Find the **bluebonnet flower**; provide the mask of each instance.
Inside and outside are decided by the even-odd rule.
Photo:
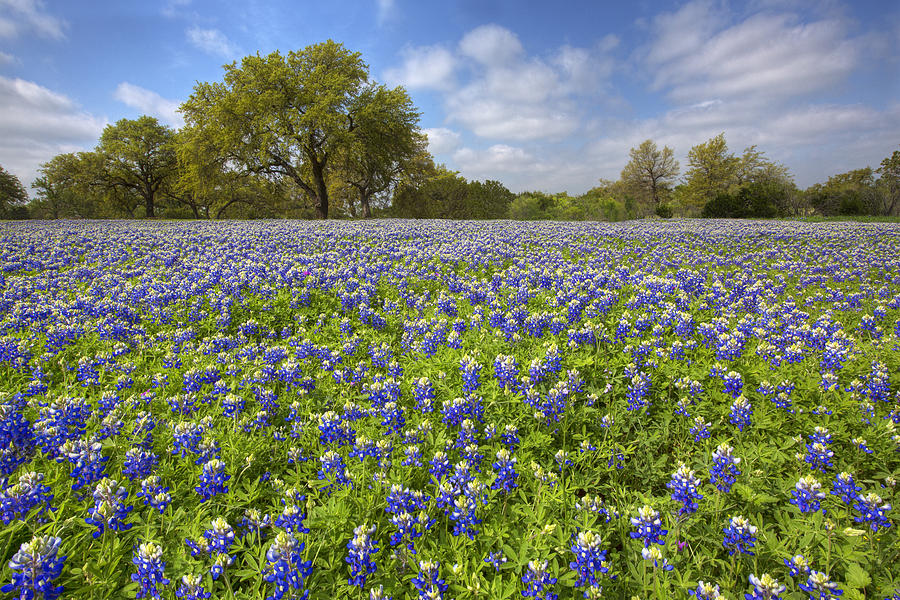
[[[720,592],[719,586],[714,584],[705,582],[701,580],[695,589],[689,589],[688,594],[695,597],[699,600],[724,600],[724,596]]]
[[[404,512],[414,513],[414,512],[425,509],[427,499],[424,493],[419,490],[411,490],[399,484],[392,484],[386,500],[388,505],[385,510],[389,514],[398,514]]]
[[[59,597],[63,590],[63,586],[55,586],[53,581],[60,576],[66,556],[58,556],[62,538],[51,536],[34,536],[31,541],[22,544],[9,562],[9,567],[13,572],[12,582],[3,586],[0,591],[7,594],[19,588],[19,599],[24,600],[54,600]]]
[[[512,390],[516,389],[518,382],[519,365],[514,357],[500,354],[495,358],[494,365],[495,376],[498,380],[501,388]]]
[[[478,504],[476,496],[465,493],[457,496],[454,500],[452,505],[449,509],[449,517],[453,524],[453,535],[456,536],[463,534],[467,535],[473,541],[478,532],[475,527],[483,520],[476,516],[476,512]]]
[[[673,500],[681,503],[682,505],[679,509],[679,515],[683,516],[692,513],[696,511],[698,507],[696,500],[704,498],[699,492],[700,480],[694,475],[694,471],[689,469],[686,465],[682,463],[673,475],[667,486],[672,492],[671,496]]]
[[[437,600],[442,598],[448,587],[444,579],[441,579],[439,573],[440,564],[435,561],[419,561],[419,573],[410,581],[419,593],[419,600]]]
[[[851,443],[864,453],[868,454],[872,454],[874,452],[868,447],[867,442],[864,438],[856,437],[851,440]]]
[[[628,387],[626,397],[628,401],[628,410],[637,410],[648,405],[647,395],[651,386],[650,376],[642,371],[638,371],[637,367],[631,366],[625,372],[628,382]]]
[[[158,462],[156,455],[138,446],[130,449],[126,452],[123,468],[123,473],[131,480],[148,477]]]
[[[630,532],[630,537],[634,539],[641,539],[645,547],[649,547],[652,544],[664,545],[663,537],[667,534],[667,530],[662,529],[661,521],[659,517],[659,513],[646,504],[638,512],[638,516],[630,519],[631,523],[637,530]]]
[[[34,516],[38,517],[48,510],[57,510],[50,505],[54,497],[49,486],[43,484],[44,474],[31,471],[20,475],[17,483],[4,489],[5,480],[0,479],[0,518],[6,526],[14,519],[24,520],[30,511],[35,507],[40,507]]]
[[[176,597],[183,600],[205,600],[211,598],[211,592],[206,591],[202,584],[202,576],[194,574],[184,574],[181,579],[181,583],[176,591]]]
[[[786,590],[785,586],[780,584],[779,581],[767,573],[764,573],[761,578],[751,574],[748,578],[750,583],[754,588],[752,592],[745,594],[745,600],[781,600],[781,595]]]
[[[561,473],[565,467],[573,465],[573,462],[569,459],[568,454],[565,450],[560,449],[554,456],[555,461],[559,467]]]
[[[821,485],[812,475],[808,475],[801,478],[797,483],[791,493],[793,497],[790,502],[798,507],[802,513],[815,512],[819,510],[821,500],[825,498],[825,493],[821,491]]]
[[[263,569],[263,577],[265,581],[274,584],[274,592],[266,600],[282,600],[285,596],[299,600],[306,600],[309,594],[305,581],[312,571],[311,561],[302,561],[302,555],[305,545],[291,534],[284,532],[279,532],[266,553],[267,564]]]
[[[831,600],[840,596],[843,594],[843,590],[838,589],[837,583],[830,581],[830,577],[826,574],[818,571],[813,570],[809,572],[806,583],[801,583],[798,587],[807,592],[812,600]]]
[[[323,481],[330,481],[322,489],[330,494],[333,487],[336,485],[343,487],[352,485],[350,478],[342,457],[333,450],[329,450],[320,457],[321,467],[318,473],[318,478]]]
[[[812,470],[817,470],[824,473],[832,466],[832,459],[835,453],[826,445],[819,442],[815,442],[806,444],[807,452],[803,460],[809,464]]]
[[[707,439],[711,436],[709,429],[710,423],[706,422],[702,416],[698,416],[694,418],[693,425],[690,429],[690,432],[694,437],[695,442],[699,442],[703,439]]]
[[[850,505],[859,497],[858,493],[862,488],[857,486],[852,474],[846,472],[842,472],[836,476],[832,486],[831,494],[839,497],[845,504]]]
[[[422,467],[422,453],[421,448],[417,445],[412,445],[404,448],[404,453],[405,459],[401,462],[402,466],[411,466]]]
[[[105,463],[110,459],[101,455],[102,446],[99,442],[78,440],[67,440],[60,448],[61,453],[75,466],[70,474],[76,481],[72,485],[72,490],[78,490],[103,478]]]
[[[393,515],[389,519],[393,525],[397,527],[397,531],[391,534],[389,541],[392,546],[396,546],[401,543],[406,539],[406,546],[409,551],[415,554],[414,543],[415,539],[421,537],[426,530],[430,528],[435,521],[434,519],[430,519],[424,511],[420,511],[415,517],[406,511]]]
[[[142,598],[146,597],[161,598],[158,587],[168,585],[169,581],[164,576],[165,563],[162,559],[163,553],[161,546],[153,542],[142,542],[137,548],[132,560],[137,569],[137,573],[131,574],[131,580],[140,584],[136,597]]]
[[[810,566],[804,555],[798,554],[790,558],[784,559],[784,564],[788,567],[790,577],[796,577],[802,574],[808,574],[810,571]]]
[[[750,549],[755,546],[756,539],[757,527],[753,526],[745,517],[740,515],[731,517],[728,524],[723,531],[724,534],[723,545],[731,556],[736,552],[752,555],[754,554]]]
[[[721,443],[712,454],[713,464],[710,469],[710,482],[720,491],[724,493],[728,493],[736,479],[741,473],[737,466],[742,459],[733,455],[734,448],[726,443]]]
[[[126,531],[131,528],[133,524],[125,524],[124,520],[133,509],[133,506],[126,506],[124,502],[128,494],[127,490],[123,487],[118,485],[116,481],[105,478],[96,485],[93,494],[95,505],[88,511],[90,516],[85,518],[85,522],[96,526],[98,530],[92,533],[93,538],[99,538],[107,528],[114,531]]]
[[[171,497],[169,493],[169,487],[162,485],[160,476],[152,475],[141,481],[141,491],[136,495],[143,498],[143,503],[152,507],[163,513],[171,501]]]
[[[743,395],[739,395],[732,404],[729,419],[730,422],[738,427],[738,430],[742,432],[744,428],[751,425],[751,418],[753,411],[751,404]]]
[[[484,562],[490,564],[494,567],[498,573],[501,565],[507,562],[507,558],[502,551],[491,551],[488,555],[484,560]]]
[[[439,481],[449,473],[451,468],[449,460],[445,452],[437,451],[430,463],[429,473],[433,476],[436,481]]]
[[[891,509],[891,505],[886,503],[881,497],[874,493],[869,493],[864,496],[858,495],[853,504],[853,508],[861,513],[860,516],[855,516],[854,519],[857,523],[868,523],[873,532],[877,532],[879,528],[890,528],[891,524],[884,514]]]
[[[271,527],[271,516],[267,513],[263,513],[255,508],[250,508],[245,510],[241,520],[238,525],[240,529],[240,536],[242,539],[248,535],[254,535],[260,538],[265,536],[264,529]]]
[[[471,394],[475,392],[480,386],[479,376],[482,366],[473,358],[467,355],[460,360],[460,372],[462,376],[464,393]]]
[[[662,552],[656,545],[649,548],[642,548],[641,553],[643,559],[651,562],[654,569],[660,568],[664,571],[671,571],[674,567],[663,557]]]
[[[573,542],[570,549],[575,556],[575,561],[569,563],[569,568],[577,572],[578,577],[574,587],[599,586],[598,575],[609,572],[606,562],[606,551],[601,549],[601,540],[600,536],[590,531],[582,531],[573,537]]]
[[[348,555],[345,560],[350,566],[351,577],[349,581],[349,585],[364,587],[367,577],[376,571],[376,565],[371,558],[379,549],[374,540],[376,529],[375,525],[362,524],[355,528],[353,538],[347,543]]]
[[[392,596],[385,595],[383,585],[379,584],[378,586],[370,589],[369,600],[393,600]]]
[[[743,379],[740,373],[734,371],[730,371],[724,376],[723,380],[725,385],[725,392],[735,398],[739,397],[741,395],[743,388]]]
[[[421,377],[414,380],[413,387],[414,398],[416,402],[416,410],[423,414],[430,413],[433,409],[433,403],[435,396],[435,391],[431,382],[427,377]]]
[[[306,514],[300,506],[300,502],[287,502],[281,513],[275,520],[275,525],[285,530],[290,533],[308,533],[309,529],[305,527],[304,522]]]
[[[204,464],[203,463],[200,479],[200,485],[195,487],[196,492],[201,496],[204,502],[218,494],[224,494],[228,492],[227,480],[232,476],[225,474],[225,462],[215,458]]]
[[[530,597],[536,600],[556,600],[559,596],[546,589],[553,585],[557,582],[557,578],[551,577],[547,569],[547,561],[539,561],[533,560],[529,561],[526,573],[521,578],[522,582],[526,585],[526,589],[521,592],[522,596],[527,598]]]
[[[492,489],[497,490],[502,490],[506,493],[510,493],[514,488],[518,487],[516,481],[519,475],[515,470],[516,458],[512,456],[509,450],[505,448],[501,448],[496,455],[497,461],[491,465],[496,472],[497,476],[492,485]]]

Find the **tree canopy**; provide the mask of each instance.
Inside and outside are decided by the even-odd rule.
[[[638,148],[632,148],[629,153],[630,160],[621,172],[621,179],[628,185],[632,186],[649,199],[655,211],[660,205],[662,191],[668,190],[668,186],[673,183],[679,172],[679,164],[674,158],[674,151],[666,145],[661,151],[652,140],[648,139],[641,143]]]
[[[0,218],[5,218],[18,217],[16,208],[24,206],[28,201],[28,195],[25,188],[17,177],[0,166]]]

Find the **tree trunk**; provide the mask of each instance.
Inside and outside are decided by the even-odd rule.
[[[329,200],[327,187],[324,174],[324,166],[323,162],[313,161],[311,165],[316,195],[316,208],[319,218],[324,219],[328,219]]]
[[[155,193],[151,192],[145,196],[145,218],[155,218],[154,205],[154,199]]]
[[[369,219],[372,217],[370,205],[369,200],[369,195],[362,192],[360,192],[360,202],[362,207],[364,219]]]

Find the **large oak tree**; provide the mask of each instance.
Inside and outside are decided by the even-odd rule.
[[[226,66],[223,82],[196,84],[192,96],[180,107],[192,136],[200,136],[229,164],[250,173],[287,177],[313,201],[319,218],[327,218],[329,213],[328,179],[333,162],[342,161],[331,170],[349,170],[347,159],[361,152],[375,152],[378,160],[389,166],[395,164],[395,154],[390,151],[391,144],[408,143],[409,131],[417,128],[418,115],[405,94],[384,89],[369,81],[368,68],[358,52],[350,52],[341,44],[330,40],[283,55],[276,51],[266,56],[253,55]],[[371,135],[364,139],[360,133],[367,131],[366,120],[372,115],[397,121],[392,127],[402,136]]]

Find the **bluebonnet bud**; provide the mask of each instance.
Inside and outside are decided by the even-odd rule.
[[[436,600],[442,598],[448,587],[444,579],[441,579],[439,574],[440,564],[435,561],[419,561],[419,572],[411,581],[416,590],[419,591],[419,600]]]
[[[553,585],[557,582],[557,578],[551,577],[547,569],[547,561],[537,561],[533,560],[529,561],[526,573],[521,578],[522,582],[526,585],[526,589],[521,592],[522,596],[527,598],[530,597],[536,600],[556,600],[559,596],[546,589]]]
[[[318,479],[330,482],[321,488],[330,494],[334,486],[344,487],[352,485],[351,481],[342,457],[333,450],[329,450],[320,457],[321,467],[318,473]]]
[[[168,585],[169,580],[164,577],[165,562],[161,560],[163,554],[162,547],[153,542],[142,542],[135,551],[132,561],[137,568],[137,572],[131,575],[131,580],[140,584],[136,597],[141,598],[148,597],[157,598],[161,597],[157,587]]]
[[[723,545],[731,556],[736,552],[752,555],[755,554],[749,549],[755,547],[757,527],[753,526],[745,517],[740,515],[731,517],[728,524],[724,529],[724,536]]]
[[[131,480],[148,477],[158,462],[156,455],[138,446],[130,449],[126,452],[123,468],[123,473]]]
[[[349,581],[350,585],[364,587],[368,576],[376,571],[376,565],[371,558],[379,549],[375,542],[374,537],[376,529],[375,525],[369,526],[365,524],[354,528],[354,537],[347,543],[348,555],[345,560],[350,566],[351,577]]]
[[[739,397],[743,389],[743,379],[740,373],[730,371],[724,376],[725,392],[735,398]]]
[[[7,593],[20,589],[19,597],[23,600],[40,599],[47,600],[55,600],[63,592],[63,586],[55,586],[53,581],[60,576],[66,557],[57,555],[61,544],[61,538],[52,536],[36,536],[29,542],[23,543],[9,562],[9,567],[13,572],[12,582],[3,586],[0,591]]]
[[[745,600],[781,600],[781,594],[786,590],[785,586],[780,584],[777,580],[767,573],[764,573],[761,578],[751,574],[748,579],[750,583],[754,588],[752,592],[745,594]]]
[[[462,376],[464,393],[469,394],[474,393],[480,386],[479,376],[482,367],[475,359],[467,355],[462,358],[460,362],[460,372]]]
[[[242,519],[239,524],[240,530],[240,536],[242,539],[248,534],[257,536],[261,538],[265,536],[265,532],[263,530],[271,526],[271,516],[267,513],[262,513],[256,508],[245,509]]]

